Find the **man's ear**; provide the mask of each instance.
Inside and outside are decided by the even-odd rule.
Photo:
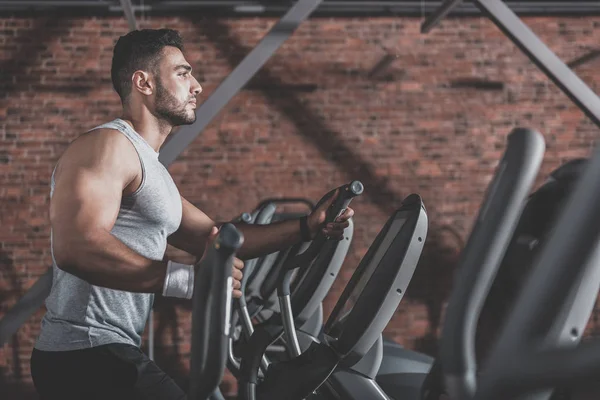
[[[149,95],[153,94],[154,90],[154,84],[153,79],[149,73],[145,71],[139,70],[135,71],[132,77],[132,91],[136,90],[137,91],[145,95]]]

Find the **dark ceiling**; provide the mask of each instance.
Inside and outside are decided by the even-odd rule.
[[[253,1],[231,0],[129,0],[134,12],[143,12],[148,15],[173,14],[196,11],[243,15],[282,14],[295,2],[291,0],[257,0]],[[315,15],[376,15],[419,16],[430,13],[443,2],[428,0],[406,1],[348,0],[324,0]],[[41,13],[58,10],[62,13],[78,13],[82,12],[95,14],[123,13],[120,0],[0,0],[0,12],[26,12]],[[521,1],[507,0],[506,2],[518,14],[553,15],[581,15],[600,14],[600,0],[568,1],[537,0]],[[468,1],[466,1],[454,11],[454,15],[476,15],[480,12]]]

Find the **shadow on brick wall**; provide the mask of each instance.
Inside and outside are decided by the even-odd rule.
[[[2,393],[2,400],[39,400],[39,397],[32,384],[27,384],[20,382],[12,383],[6,382],[0,379],[0,393]]]
[[[41,62],[39,58],[43,58],[42,53],[51,53],[50,44],[58,38],[69,35],[72,23],[70,19],[57,16],[47,16],[49,17],[34,18],[30,19],[32,26],[27,29],[17,29],[11,30],[14,34],[7,39],[14,45],[7,48],[15,50],[5,55],[7,59],[0,64],[0,71],[4,71],[0,76],[0,99],[8,99],[16,91],[28,89],[29,85],[40,86],[42,81],[42,73],[34,71],[24,75],[22,70],[31,69]],[[49,87],[50,92],[56,87]]]
[[[331,161],[348,177],[361,180],[365,185],[365,196],[385,215],[390,215],[406,194],[393,189],[390,184],[390,177],[376,174],[371,164],[342,140],[343,135],[330,128],[322,116],[315,113],[293,91],[284,91],[279,89],[286,84],[274,73],[267,68],[262,68],[249,84],[261,93],[273,109],[278,111],[295,125],[297,133],[314,145],[320,152],[323,159]],[[406,295],[427,305],[430,330],[426,336],[418,340],[417,349],[435,355],[437,344],[437,333],[441,320],[443,306],[448,298],[451,280],[457,256],[463,245],[460,234],[451,227],[437,227],[431,221],[430,232],[422,259],[408,291]],[[218,52],[235,68],[252,49],[239,43],[227,23],[218,19],[192,19],[192,23],[201,35],[206,36],[215,46]]]
[[[459,232],[450,226],[433,226],[429,228],[428,236],[418,265],[406,294],[407,297],[425,305],[427,310],[428,330],[425,335],[416,340],[414,346],[416,350],[433,356],[437,355],[438,342],[443,316],[443,312],[452,288],[452,281],[460,253],[464,246],[464,242]]]
[[[344,135],[330,128],[325,121],[323,116],[317,114],[307,106],[305,102],[291,91],[280,90],[287,85],[274,73],[264,66],[248,84],[260,92],[268,102],[271,108],[278,111],[296,126],[296,133],[314,145],[319,151],[323,159],[335,163],[340,171],[352,179],[359,179],[365,186],[365,195],[386,215],[391,214],[395,208],[404,198],[403,193],[399,193],[390,188],[389,177],[377,175],[373,169],[372,165],[340,139]],[[252,49],[245,46],[236,41],[235,36],[226,23],[217,19],[192,19],[191,23],[197,28],[198,32],[209,39],[215,46],[218,51],[229,63],[231,67],[236,67]]]
[[[2,399],[11,400],[21,400],[38,399],[37,395],[31,382],[29,376],[24,376],[23,368],[19,361],[19,356],[22,346],[17,335],[13,335],[5,344],[3,350],[11,353],[5,355],[8,362],[6,366],[0,366],[0,393],[2,393]],[[0,271],[2,271],[2,280],[8,287],[3,288],[0,292],[0,318],[9,309],[12,304],[24,294],[20,283],[18,279],[16,268],[13,260],[6,252],[0,250]]]
[[[3,271],[3,282],[8,285],[7,290],[0,291],[0,316],[5,314],[16,300],[17,300],[24,294],[20,283],[17,274],[13,259],[5,252],[1,250],[0,255],[0,270]],[[7,342],[11,353],[10,359],[12,363],[8,368],[0,368],[0,388],[8,383],[8,376],[10,375],[10,380],[17,381],[21,381],[23,377],[22,367],[19,362],[20,345],[19,340],[17,335],[13,335]],[[11,306],[7,306],[9,303]]]

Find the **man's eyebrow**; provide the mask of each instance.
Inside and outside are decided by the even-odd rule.
[[[190,72],[192,71],[192,67],[190,65],[186,64],[180,64],[182,65],[177,65],[174,69],[174,70],[183,69],[188,70],[186,71]]]

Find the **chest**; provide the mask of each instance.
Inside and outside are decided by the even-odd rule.
[[[121,205],[121,211],[129,214],[133,214],[149,229],[153,230],[157,229],[167,236],[171,234],[177,230],[181,222],[182,214],[182,204],[180,194],[171,176],[164,166],[157,162],[146,162],[143,166],[143,170],[141,176],[141,182],[137,190],[130,195],[124,196]]]

